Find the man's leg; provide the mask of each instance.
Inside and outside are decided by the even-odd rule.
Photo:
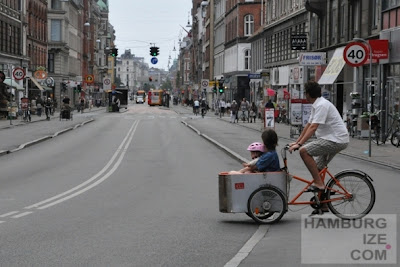
[[[311,155],[310,156],[305,148],[301,148],[299,152],[302,159],[312,176],[314,180],[314,185],[321,189],[324,189],[325,186],[320,176],[319,175],[319,170],[316,163],[314,159]]]

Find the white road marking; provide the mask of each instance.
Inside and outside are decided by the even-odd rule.
[[[258,229],[239,251],[229,262],[224,265],[226,267],[237,267],[249,254],[252,250],[257,244],[265,235],[268,232],[269,226],[265,225],[260,225]]]
[[[10,212],[0,215],[0,218],[3,218],[8,216],[13,215],[17,213],[19,213],[19,211],[14,211]]]
[[[24,208],[28,209],[35,208],[40,209],[44,209],[60,203],[76,196],[96,186],[110,177],[111,174],[114,173],[122,161],[125,155],[127,149],[133,138],[135,132],[140,121],[135,121],[132,125],[130,129],[119,147],[110,160],[102,170],[98,173],[83,183],[69,190],[59,194],[55,196],[32,205]],[[112,165],[119,154],[120,155],[117,161],[113,167],[102,177],[96,181],[97,177],[98,178]],[[72,194],[71,193],[83,187],[84,188]],[[50,203],[43,206],[41,205],[48,203]],[[69,196],[62,197],[66,195]]]
[[[19,218],[27,215],[32,213],[34,212],[25,212],[21,213],[11,217],[12,218]]]

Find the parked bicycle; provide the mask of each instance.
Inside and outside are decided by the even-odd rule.
[[[387,140],[390,140],[393,146],[399,147],[400,145],[400,125],[399,127],[400,120],[398,114],[392,115],[393,114],[388,114],[389,117],[392,118],[392,122],[389,126],[386,132],[381,132],[382,130],[379,118],[379,114],[383,111],[381,110],[376,111],[378,112],[372,113],[367,113],[367,114],[371,119],[371,129],[373,136],[372,141],[378,145],[383,144],[385,144]]]

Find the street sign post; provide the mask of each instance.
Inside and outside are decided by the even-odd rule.
[[[103,81],[103,89],[106,90],[111,90],[111,82],[110,78],[104,78]]]
[[[152,57],[151,60],[152,65],[153,64],[157,64],[158,63],[158,59],[156,57]]]
[[[354,67],[358,67],[363,65],[366,61],[368,57],[367,58],[368,48],[363,43],[357,42],[352,42],[347,45],[346,46],[343,53],[343,57],[346,63],[351,66]]]

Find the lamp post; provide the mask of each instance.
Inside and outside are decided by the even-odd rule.
[[[368,46],[369,54],[369,81],[370,97],[370,101],[369,120],[369,157],[371,157],[371,132],[371,122],[372,122],[371,118],[372,114],[374,111],[374,99],[373,101],[374,93],[374,89],[372,85],[372,50],[371,46],[367,40],[360,38],[353,38],[354,41],[361,42],[367,45]]]

